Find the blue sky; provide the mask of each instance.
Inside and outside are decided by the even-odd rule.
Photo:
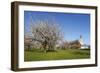
[[[32,11],[24,11],[24,17],[25,31],[28,32],[29,32],[30,26],[30,21],[31,15],[33,17],[33,21],[44,19],[48,19],[48,16],[50,18],[54,18],[55,21],[57,21],[55,22],[59,24],[62,29],[62,31],[64,35],[64,40],[70,41],[74,40],[79,39],[79,38],[81,34],[84,42],[84,43],[89,45],[90,43],[90,14],[85,14],[79,13],[81,14],[77,13],[65,13],[51,12],[46,12]]]

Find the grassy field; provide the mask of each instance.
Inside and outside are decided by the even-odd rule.
[[[81,59],[90,58],[90,50],[83,49],[85,50],[79,49],[71,49],[63,50],[59,50],[51,52],[47,52],[47,53],[42,52],[39,50],[33,49],[35,50],[29,50],[31,51],[26,50],[28,51],[25,50],[24,57],[24,61],[37,61],[50,60],[61,60],[74,59]]]

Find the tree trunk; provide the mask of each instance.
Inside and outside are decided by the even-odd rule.
[[[43,45],[44,52],[46,53],[47,51],[47,42],[45,40],[42,45]]]
[[[30,49],[30,45],[28,45],[28,52]]]

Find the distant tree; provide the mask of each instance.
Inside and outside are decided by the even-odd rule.
[[[30,38],[26,38],[25,36],[24,41],[24,45],[25,47],[23,48],[30,50],[32,45],[32,39]]]
[[[76,49],[81,48],[81,46],[80,42],[78,40],[70,42],[70,48],[72,48]]]
[[[64,50],[69,48],[69,42],[66,41],[61,43],[63,44],[61,46],[63,50],[64,48]]]

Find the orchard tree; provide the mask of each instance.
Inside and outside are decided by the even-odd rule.
[[[55,47],[57,44],[62,38],[62,33],[58,24],[54,23],[54,21],[48,20],[38,20],[34,22],[31,22],[31,31],[33,40],[40,42],[45,52],[48,50],[55,50]]]

